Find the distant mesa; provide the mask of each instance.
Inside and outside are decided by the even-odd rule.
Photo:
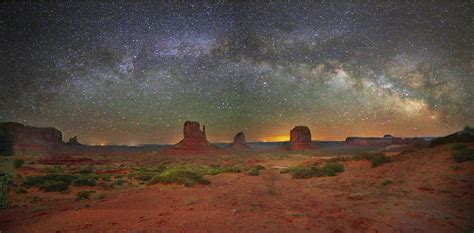
[[[428,142],[423,138],[407,138],[395,137],[389,134],[387,134],[382,137],[347,137],[345,141],[345,143],[349,145],[362,146],[378,146],[399,145],[408,145],[421,144],[425,144]]]
[[[63,145],[62,136],[62,132],[54,128],[43,128],[26,126],[22,124],[14,122],[6,122],[4,123],[0,123],[0,154],[5,155],[11,155],[32,152],[48,153],[56,150],[59,146]]]
[[[305,126],[295,126],[290,132],[290,144],[289,149],[292,150],[303,150],[314,149],[314,146],[312,145],[311,138],[311,133],[309,128]]]
[[[239,132],[234,136],[234,140],[232,144],[231,143],[231,148],[234,149],[240,150],[243,149],[250,149],[250,148],[247,144],[245,138],[245,136],[243,132]]]
[[[65,144],[72,146],[78,146],[82,145],[82,144],[78,142],[77,136],[73,136],[75,137],[70,138],[68,142]]]

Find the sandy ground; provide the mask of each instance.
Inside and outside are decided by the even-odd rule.
[[[104,200],[87,200],[79,203],[67,195],[53,194],[42,204],[50,208],[34,211],[24,206],[0,211],[0,231],[5,232],[293,232],[473,232],[474,226],[474,162],[456,163],[452,160],[452,151],[445,146],[417,151],[393,156],[393,162],[372,169],[369,161],[344,161],[345,171],[334,177],[325,177],[306,179],[294,179],[288,174],[280,174],[279,169],[290,165],[312,163],[319,159],[304,156],[296,158],[261,159],[256,161],[267,169],[258,176],[250,176],[245,173],[225,173],[208,177],[212,184],[187,187],[179,185],[153,185],[145,188],[118,190],[108,194]]]

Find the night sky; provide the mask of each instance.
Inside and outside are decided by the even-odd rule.
[[[7,2],[0,3],[0,121],[14,121],[35,126],[53,126],[63,131],[65,138],[77,135],[81,142],[92,144],[114,144],[175,143],[182,137],[182,126],[185,120],[194,120],[206,125],[208,140],[215,142],[231,141],[237,132],[244,131],[248,141],[278,141],[288,139],[290,129],[297,124],[310,126],[314,140],[342,140],[347,136],[380,136],[389,133],[395,136],[433,136],[446,135],[474,122],[473,2],[469,1],[403,1],[385,2],[353,1],[349,4],[335,1],[313,4],[308,1],[283,1],[279,3],[252,3],[240,4],[223,1],[215,4],[194,2],[167,4],[165,0],[151,5],[149,0],[130,3],[76,3],[69,1],[63,4]]]

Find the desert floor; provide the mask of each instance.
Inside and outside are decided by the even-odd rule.
[[[21,184],[27,176],[43,175],[47,170],[56,169],[65,173],[81,168],[86,165],[43,165],[34,162],[35,157],[21,156],[26,162],[22,167],[16,169],[16,178],[10,193],[11,208],[0,211],[0,232],[7,232],[431,232],[472,232],[474,228],[474,161],[456,163],[452,157],[453,153],[452,144],[438,147],[417,149],[407,152],[390,154],[392,161],[373,168],[368,160],[342,159],[339,163],[344,165],[344,171],[329,177],[314,177],[307,179],[294,179],[291,173],[281,174],[282,169],[298,165],[305,166],[324,163],[329,158],[321,154],[315,155],[278,152],[240,153],[229,152],[225,155],[217,155],[182,157],[162,156],[155,154],[108,156],[93,157],[106,162],[92,166],[95,170],[108,175],[105,179],[98,178],[94,186],[70,186],[67,192],[47,192],[35,187],[22,188]],[[204,175],[210,184],[196,184],[190,188],[179,184],[153,184],[135,179],[131,176],[137,168],[158,166],[163,163],[231,166],[243,168],[241,172],[224,172],[214,175]],[[247,169],[258,164],[263,167],[257,176],[250,176]],[[86,190],[93,190],[89,197],[78,201],[77,193]]]

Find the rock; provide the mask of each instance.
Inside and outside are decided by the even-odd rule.
[[[68,142],[65,144],[72,146],[74,146],[83,145],[79,143],[77,137],[78,136],[73,136],[75,137],[70,138]]]
[[[289,149],[292,150],[299,150],[314,149],[314,146],[312,145],[311,138],[311,133],[309,128],[305,126],[295,126],[290,132],[290,144]]]
[[[184,153],[190,153],[207,151],[211,149],[216,149],[211,143],[207,141],[205,129],[205,125],[201,131],[199,122],[186,121],[184,125],[183,131],[184,137],[180,142],[175,145],[173,149],[177,149],[172,151],[176,152],[180,151]]]
[[[59,146],[63,145],[62,136],[62,132],[54,128],[42,128],[26,126],[22,124],[13,122],[8,122],[4,123],[0,123],[0,154],[9,155],[13,155],[18,153],[35,152],[49,152],[56,149]]]
[[[245,136],[243,132],[239,132],[234,136],[234,140],[232,144],[231,143],[231,148],[236,149],[250,149],[250,148],[247,144],[245,140]]]

